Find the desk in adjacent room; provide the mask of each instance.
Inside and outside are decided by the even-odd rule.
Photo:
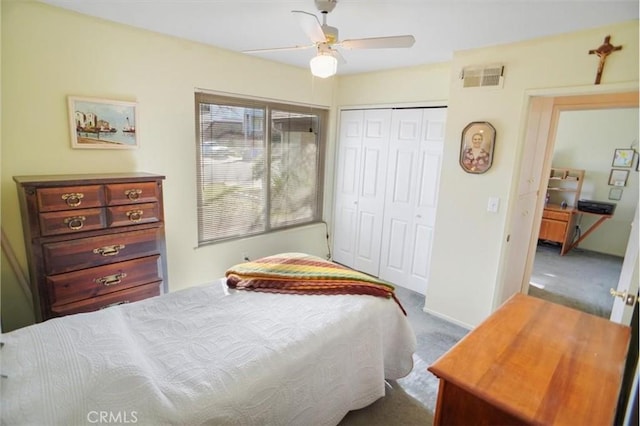
[[[590,212],[579,210],[573,207],[563,207],[551,204],[544,207],[542,219],[538,239],[556,242],[562,244],[560,254],[564,255],[574,248],[600,226],[606,220],[612,217],[612,214],[603,214]],[[582,214],[592,216],[597,216],[597,220],[580,235],[578,239],[575,239],[575,226],[577,217]]]
[[[434,424],[480,424],[611,425],[614,421],[630,338],[630,328],[595,316],[529,296],[518,293],[503,304],[500,308],[428,368],[440,381]]]

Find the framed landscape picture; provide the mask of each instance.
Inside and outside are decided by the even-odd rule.
[[[70,131],[73,148],[88,149],[133,149],[138,147],[137,127],[137,106],[135,102],[69,96],[68,100]]]

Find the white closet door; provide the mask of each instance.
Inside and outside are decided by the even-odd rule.
[[[358,270],[377,276],[379,272],[380,246],[381,242],[388,144],[391,115],[391,110],[366,110],[362,111],[342,111],[341,116],[336,193],[334,245],[334,260]]]
[[[362,147],[362,139],[364,120],[364,110],[353,110],[351,111],[342,111],[340,118],[340,127],[338,145],[336,182],[334,200],[334,224],[333,247],[333,260],[342,264],[352,267],[355,261],[356,227],[358,204],[358,193],[360,174],[360,159]]]
[[[392,110],[366,110],[364,116],[363,137],[361,163],[361,175],[358,199],[357,233],[355,259],[353,268],[378,277],[382,236],[388,149],[388,145]]]
[[[422,294],[426,292],[430,260],[443,150],[446,108],[422,109],[395,110],[392,119],[389,158],[388,183],[386,194],[380,277],[393,283],[410,289]]]

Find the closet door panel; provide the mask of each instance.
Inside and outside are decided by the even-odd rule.
[[[372,264],[377,258],[378,248],[377,239],[375,235],[377,223],[377,219],[374,215],[367,212],[362,212],[359,216],[357,223],[358,228],[357,232],[359,236],[358,240],[357,253],[358,259],[364,264],[368,263]],[[377,264],[376,266],[376,270],[372,272],[362,269],[363,272],[371,273],[375,272],[377,275]]]
[[[379,271],[380,248],[386,179],[386,169],[391,110],[354,110],[341,112],[337,160],[338,167],[336,175],[334,221],[333,260],[358,270],[377,276]]]
[[[404,248],[407,243],[407,238],[409,234],[409,224],[405,221],[394,219],[389,222],[389,228],[388,243],[389,253],[386,257],[386,262],[384,266],[387,271],[387,279],[402,277],[405,263],[405,252]]]
[[[348,266],[353,266],[355,258],[356,230],[360,176],[360,169],[364,115],[364,111],[342,111],[341,116],[337,162],[336,180],[334,202],[333,260]]]
[[[428,279],[429,263],[424,260],[430,258],[430,253],[433,230],[432,227],[417,224],[414,229],[414,241],[413,245],[414,249],[411,260],[411,268],[410,270],[411,280],[425,281]]]
[[[388,186],[385,199],[381,265],[380,272],[380,277],[393,283],[408,288],[413,241],[412,230],[414,226],[414,215],[416,191],[415,177],[418,160],[418,149],[422,126],[422,110],[416,109],[394,110],[392,120],[389,153]]]
[[[414,210],[414,244],[407,248],[412,251],[411,255],[412,263],[409,276],[408,287],[422,294],[426,293],[430,269],[433,235],[436,222],[436,213],[444,144],[446,112],[444,108],[423,110],[423,130],[419,147],[419,164],[416,179],[416,204]]]
[[[388,144],[391,119],[391,110],[368,110],[364,112],[362,147],[362,158],[360,168],[360,180],[358,198],[358,222],[356,238],[357,243],[353,268],[366,273],[379,276],[380,248],[381,244],[386,183],[386,170],[388,151]]]
[[[392,165],[390,169],[390,178],[393,182],[391,195],[392,199],[392,203],[397,204],[409,205],[412,201],[411,191],[413,186],[412,178],[414,161],[414,152],[411,145],[407,147],[401,146],[396,148],[392,155],[394,156]]]
[[[355,240],[354,235],[355,235],[356,217],[357,212],[355,206],[348,206],[343,205],[335,207],[335,218],[333,241],[333,259],[337,262],[348,266],[352,263],[353,257]]]
[[[389,157],[390,163],[388,175],[391,186],[387,191],[387,198],[385,206],[385,226],[383,232],[383,247],[380,277],[425,295],[428,279],[432,244],[443,150],[446,109],[437,109],[415,109],[394,111],[392,122]],[[389,226],[393,222],[401,222],[406,224],[406,238],[400,239]],[[402,265],[397,264],[402,260]]]

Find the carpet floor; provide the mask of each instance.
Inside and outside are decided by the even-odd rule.
[[[537,249],[528,294],[540,298],[602,317],[609,318],[612,310],[614,299],[609,293],[611,288],[616,289],[618,282],[624,258],[616,256],[578,249],[572,250],[560,257],[560,245],[545,243],[539,243]]]

